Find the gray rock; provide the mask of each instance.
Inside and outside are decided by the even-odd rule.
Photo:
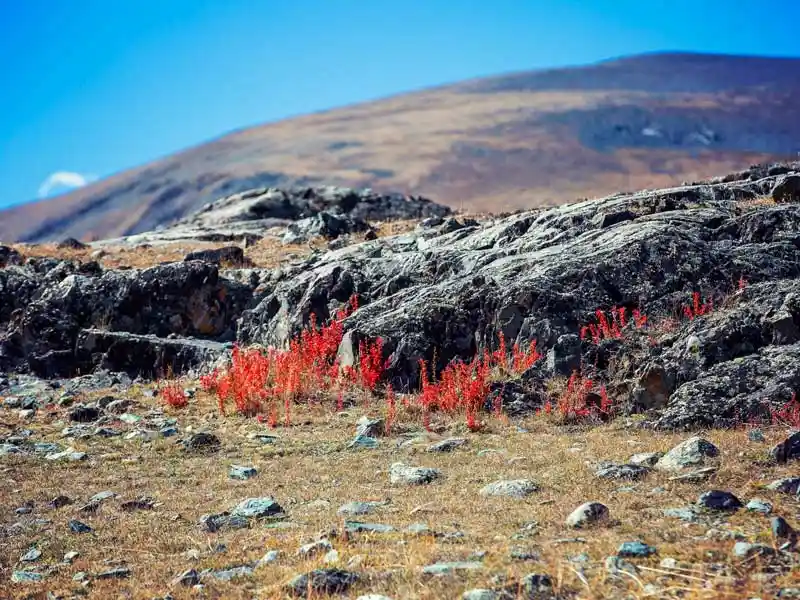
[[[779,540],[786,539],[793,540],[797,538],[797,534],[790,524],[782,517],[776,516],[770,519],[770,523],[771,531],[774,537]]]
[[[503,600],[500,592],[493,590],[476,588],[464,592],[461,597],[461,600]]]
[[[333,549],[332,544],[326,539],[322,539],[311,543],[303,545],[299,548],[297,553],[299,557],[307,559],[320,554],[323,554]]]
[[[449,438],[430,445],[427,449],[427,452],[450,452],[455,449],[460,447],[466,445],[467,441],[465,438]]]
[[[771,196],[776,203],[795,203],[800,202],[800,175],[796,174],[782,175],[776,182],[771,192]]]
[[[113,579],[125,579],[130,577],[132,573],[130,569],[126,567],[119,567],[101,572],[94,575],[94,579],[102,580]]]
[[[664,454],[660,452],[647,452],[643,453],[638,453],[633,455],[629,460],[629,464],[647,467],[654,467],[655,465]]]
[[[650,470],[649,468],[632,464],[603,464],[595,473],[596,476],[603,479],[614,479],[637,480],[647,475]]]
[[[38,583],[44,581],[46,576],[42,573],[31,571],[26,571],[16,570],[12,572],[11,579],[12,583]]]
[[[260,498],[249,498],[243,501],[239,504],[231,511],[231,515],[235,517],[240,517],[248,519],[275,518],[281,518],[285,516],[284,509],[271,497],[264,497]]]
[[[517,498],[523,498],[539,490],[537,485],[531,480],[522,480],[501,480],[493,482],[487,485],[480,490],[481,496],[501,496]]]
[[[770,490],[786,494],[797,494],[800,490],[800,477],[786,477],[773,481],[765,487]]]
[[[581,528],[592,525],[606,523],[610,517],[610,512],[606,506],[598,502],[588,502],[581,505],[572,512],[566,519],[566,525],[575,528]]]
[[[231,465],[229,472],[229,477],[233,479],[246,480],[256,476],[258,471],[253,467],[244,466],[236,465]]]
[[[193,452],[205,452],[218,450],[221,444],[219,438],[213,434],[205,432],[199,432],[191,435],[190,437],[183,441],[184,448],[188,451]]]
[[[655,469],[665,471],[677,471],[705,464],[709,458],[716,458],[719,454],[719,450],[710,442],[700,437],[692,437],[673,448],[663,456],[659,460],[655,465]]]
[[[341,594],[346,592],[359,580],[359,576],[355,573],[335,568],[315,569],[308,573],[299,575],[292,579],[286,586],[286,590],[291,596],[307,598],[309,591],[314,594]]]
[[[765,442],[766,439],[763,433],[760,429],[749,429],[748,432],[748,440],[752,442],[761,443]]]
[[[617,556],[624,557],[646,557],[656,553],[657,549],[640,541],[633,541],[629,542],[625,542],[621,544],[617,551]]]
[[[86,524],[76,520],[69,520],[68,526],[71,532],[79,534],[90,533],[93,529]]]
[[[21,562],[34,562],[42,556],[42,552],[36,548],[32,548],[19,558]]]
[[[748,511],[761,513],[764,514],[768,514],[772,512],[773,506],[772,504],[766,501],[759,499],[754,498],[749,501],[745,507]]]
[[[375,438],[382,436],[385,430],[385,423],[383,418],[371,419],[366,416],[362,416],[357,423],[356,437],[362,436]]]
[[[443,575],[449,575],[465,571],[473,571],[482,569],[484,565],[480,562],[472,561],[456,561],[454,562],[443,562],[427,565],[422,568],[422,573],[426,575],[440,576]]]
[[[784,463],[791,459],[800,458],[800,431],[797,431],[775,446],[770,452],[770,456],[777,462]]]
[[[384,524],[370,523],[351,521],[346,521],[344,527],[345,532],[354,534],[357,533],[389,533],[396,530],[393,526]]]
[[[280,557],[280,552],[276,550],[271,550],[264,554],[264,556],[257,562],[257,566],[265,566],[274,563],[278,561]]]
[[[190,569],[181,573],[174,578],[171,585],[181,585],[187,587],[191,587],[197,585],[200,581],[200,577],[198,573],[195,569]]]
[[[729,492],[721,490],[710,490],[700,495],[698,499],[698,505],[709,510],[725,511],[736,510],[744,506],[736,496]]]
[[[353,501],[340,506],[337,512],[342,515],[364,515],[373,513],[377,509],[386,505],[386,502],[380,502],[370,501],[372,502]]]
[[[390,470],[390,483],[397,485],[418,485],[429,484],[443,477],[443,475],[440,470],[434,468],[409,466],[398,462],[391,465]]]
[[[748,559],[754,556],[768,557],[775,555],[775,550],[767,545],[749,543],[740,541],[735,543],[732,552],[734,557],[742,559]]]
[[[253,567],[249,565],[240,565],[223,569],[206,569],[199,574],[200,580],[211,578],[220,581],[231,581],[236,579],[249,577],[253,575],[254,571]]]

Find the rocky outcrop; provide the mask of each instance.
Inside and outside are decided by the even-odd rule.
[[[311,256],[276,270],[243,269],[220,272],[214,263],[192,261],[127,272],[102,271],[97,265],[39,261],[0,269],[0,369],[28,370],[47,376],[96,367],[148,374],[171,362],[188,369],[220,356],[227,341],[283,346],[314,316],[326,320],[355,293],[362,307],[346,320],[340,355],[345,363],[356,355],[360,339],[382,337],[391,383],[400,390],[418,385],[419,359],[434,360],[438,369],[454,358],[471,358],[479,349],[495,349],[500,332],[510,344],[534,341],[546,355],[517,381],[495,389],[492,394],[504,394],[504,407],[513,412],[533,409],[542,401],[546,382],[554,376],[567,376],[575,369],[607,388],[612,400],[626,410],[651,412],[653,424],[666,429],[721,425],[758,417],[782,405],[800,385],[800,207],[786,184],[800,171],[800,163],[763,166],[712,181],[663,190],[627,194],[479,222],[437,217],[427,219],[410,233],[368,241]],[[580,334],[583,327],[597,322],[596,310],[640,310],[649,317],[646,326],[627,325],[618,338],[594,340]],[[269,202],[255,195],[246,214],[260,216],[257,206],[295,210],[287,197],[271,195]],[[335,197],[354,214],[368,215],[370,203],[357,195]],[[186,341],[163,342],[170,337],[204,339],[202,347]],[[224,215],[225,201],[203,214]],[[331,208],[314,195],[307,206]],[[692,293],[698,292],[702,316],[692,306]],[[129,351],[145,358],[126,362]]]
[[[289,227],[288,235],[303,241],[313,234],[333,238],[345,233],[369,230],[368,221],[384,221],[418,219],[450,215],[451,209],[425,198],[395,194],[379,194],[367,189],[354,189],[328,186],[312,188],[259,188],[225,197],[206,205],[191,215],[156,231],[129,236],[121,240],[107,240],[94,245],[118,244],[123,241],[129,244],[172,242],[184,240],[196,240],[213,242],[236,241],[254,242],[275,230]]]
[[[723,304],[703,318],[687,322],[652,345],[651,338],[633,330],[626,339],[579,343],[577,353],[586,375],[611,385],[617,402],[633,409],[658,409],[662,428],[717,424],[757,415],[786,401],[800,382],[800,303],[800,205],[793,203],[771,204],[770,195],[785,173],[799,168],[797,163],[765,173],[760,167],[725,180],[651,192],[615,196],[544,211],[523,213],[484,224],[431,226],[409,234],[371,241],[313,257],[275,276],[259,305],[243,314],[238,334],[241,341],[283,345],[313,313],[324,320],[353,293],[358,293],[363,305],[348,321],[342,356],[353,356],[358,339],[383,337],[395,386],[416,386],[419,359],[433,360],[435,351],[439,368],[454,358],[470,358],[479,348],[492,347],[501,331],[509,342],[537,340],[540,348],[555,350],[557,355],[526,372],[528,395],[514,400],[535,404],[540,389],[570,348],[569,338],[595,319],[595,311],[615,306],[641,310],[649,315],[680,318],[694,291]],[[739,281],[747,282],[743,293],[735,295]],[[607,367],[614,360],[614,375]]]

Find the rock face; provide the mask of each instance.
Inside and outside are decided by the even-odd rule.
[[[540,406],[547,380],[579,366],[584,375],[612,389],[613,401],[629,410],[649,410],[660,428],[713,426],[764,415],[785,404],[800,385],[800,205],[790,183],[800,172],[800,163],[761,166],[710,181],[664,190],[639,192],[478,222],[444,218],[446,210],[423,200],[329,188],[307,190],[301,194],[262,189],[217,201],[177,227],[217,239],[263,231],[268,219],[304,219],[326,211],[354,218],[434,217],[410,233],[368,241],[317,254],[274,271],[222,269],[206,260],[164,265],[141,271],[103,271],[99,266],[38,259],[0,269],[0,371],[20,370],[52,376],[105,366],[149,377],[168,361],[158,359],[170,352],[182,356],[181,367],[190,369],[225,350],[220,344],[235,341],[284,347],[314,313],[319,321],[327,320],[354,292],[362,307],[345,321],[346,334],[339,353],[345,363],[356,356],[360,339],[382,337],[389,376],[396,388],[417,387],[419,359],[436,360],[438,369],[454,358],[470,358],[481,348],[495,349],[500,332],[509,344],[536,341],[545,356],[516,383],[503,388],[503,407],[511,413]],[[577,334],[596,321],[596,312],[615,306],[648,314],[645,327],[627,326],[619,339],[594,340]],[[112,338],[134,335],[176,340],[137,364],[122,364]],[[700,308],[711,302],[712,310],[693,311],[692,292],[699,292]],[[606,369],[611,357],[618,357],[613,381]],[[199,350],[182,338],[212,344]]]
[[[384,221],[406,219],[420,219],[445,216],[451,214],[451,209],[425,198],[398,194],[380,194],[367,190],[327,186],[283,189],[277,188],[258,188],[228,196],[207,204],[198,211],[168,227],[126,238],[130,243],[154,243],[164,241],[193,240],[214,241],[258,240],[272,228],[290,226],[290,241],[301,241],[316,233],[332,239],[343,233],[369,230],[366,221]]]

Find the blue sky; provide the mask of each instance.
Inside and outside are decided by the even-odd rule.
[[[81,183],[78,175],[103,177],[245,126],[475,76],[542,67],[583,63],[626,54],[665,49],[800,57],[800,3],[794,0],[400,0],[0,0],[0,207],[25,201]]]

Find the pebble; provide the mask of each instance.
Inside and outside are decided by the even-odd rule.
[[[797,494],[800,490],[800,477],[786,477],[774,481],[767,485],[766,488],[772,491],[788,494]]]
[[[68,524],[69,529],[74,533],[80,534],[92,532],[92,528],[86,524],[82,522],[75,520],[70,520]]]
[[[443,475],[440,470],[434,468],[409,466],[399,462],[390,465],[390,483],[394,484],[413,485],[419,485],[428,484],[438,479],[442,478]]]
[[[762,544],[754,544],[740,541],[735,543],[732,551],[733,557],[746,559],[755,556],[770,556],[775,553],[774,549],[769,546]]]
[[[453,562],[441,562],[428,565],[422,568],[422,573],[428,575],[446,575],[461,571],[468,571],[479,570],[483,568],[483,564],[481,562],[473,561],[457,561]]]
[[[726,511],[739,509],[743,506],[741,502],[736,496],[729,492],[721,490],[712,490],[704,493],[698,498],[698,505],[711,510]]]
[[[262,497],[260,498],[249,498],[243,501],[239,504],[231,511],[231,515],[235,517],[240,517],[248,519],[254,519],[285,516],[284,509],[271,497]]]
[[[253,467],[236,465],[231,465],[229,472],[229,477],[233,479],[246,480],[256,476],[258,471]]]
[[[657,549],[640,541],[631,541],[629,542],[625,542],[620,545],[617,551],[617,556],[624,557],[646,557],[651,555],[657,553]]]
[[[645,476],[650,470],[649,468],[633,464],[612,464],[602,465],[595,473],[596,476],[603,479],[614,479],[637,480]]]
[[[302,558],[309,558],[327,551],[333,550],[332,544],[327,539],[323,539],[301,546],[298,550],[297,554]]]
[[[385,502],[366,501],[368,502],[360,501],[353,501],[340,506],[337,512],[343,515],[364,515],[372,513],[378,508],[386,505]]]
[[[610,516],[610,512],[606,506],[598,502],[588,502],[581,505],[572,512],[566,519],[566,525],[575,528],[579,528],[590,525],[606,522]]]
[[[272,563],[277,562],[280,556],[280,552],[276,550],[271,550],[264,554],[261,559],[258,559],[257,566],[264,566]]]
[[[457,448],[458,448],[467,444],[467,440],[464,438],[449,438],[433,444],[427,448],[427,452],[450,452]]]
[[[773,505],[766,501],[760,499],[754,498],[749,501],[745,507],[748,511],[761,513],[764,514],[768,514],[773,510]]]
[[[480,491],[480,495],[485,496],[498,496],[518,498],[523,498],[535,492],[539,489],[536,483],[530,480],[524,479],[518,480],[501,480],[493,482],[483,487]]]
[[[42,554],[42,552],[36,548],[32,548],[25,553],[25,554],[20,557],[20,561],[25,562],[34,562],[40,558]]]
[[[323,594],[331,595],[344,593],[360,579],[356,573],[334,568],[326,568],[324,569],[317,569],[310,572],[296,576],[286,585],[286,591],[293,596],[306,598],[309,590],[316,595]]]
[[[719,450],[713,443],[699,436],[695,436],[684,441],[673,448],[658,460],[654,467],[658,470],[665,471],[679,471],[684,469],[703,465],[710,458],[714,458],[719,456]]]

